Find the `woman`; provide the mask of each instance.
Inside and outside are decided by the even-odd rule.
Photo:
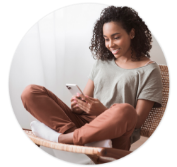
[[[30,85],[26,87],[21,96],[24,106],[35,118],[42,122],[50,128],[54,130],[53,133],[56,142],[80,145],[107,139],[111,139],[113,148],[129,150],[131,145],[131,136],[135,128],[140,128],[146,119],[152,107],[161,107],[162,102],[162,85],[160,71],[158,65],[149,59],[150,57],[149,52],[151,48],[151,33],[143,21],[133,9],[128,7],[117,7],[111,6],[104,9],[101,14],[94,27],[90,49],[97,60],[93,66],[89,79],[83,92],[85,96],[77,94],[83,99],[79,100],[76,96],[71,99],[71,109],[50,91],[44,87],[37,85]],[[40,133],[40,129],[34,125],[33,132]]]

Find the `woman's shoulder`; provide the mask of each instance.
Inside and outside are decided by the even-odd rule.
[[[139,59],[141,60],[136,61],[135,64],[137,68],[146,66],[146,65],[154,63],[154,61],[144,55]]]
[[[143,67],[137,68],[137,70],[140,76],[143,77],[145,79],[156,80],[160,79],[159,80],[161,79],[161,74],[159,65],[154,61],[150,59],[148,59],[142,63],[145,65],[141,66]]]
[[[150,70],[151,69],[152,70],[157,69],[157,71],[159,67],[157,63],[153,60],[145,56],[141,58],[140,61],[139,60],[136,64],[137,69],[145,71],[143,70]]]

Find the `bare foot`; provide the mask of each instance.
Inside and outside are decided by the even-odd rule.
[[[75,132],[70,132],[72,133],[64,134],[60,134],[60,136],[58,138],[58,143],[72,144],[73,144],[73,133]]]

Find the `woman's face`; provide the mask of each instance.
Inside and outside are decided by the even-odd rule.
[[[127,33],[122,27],[119,23],[115,22],[111,21],[113,22],[105,23],[103,26],[103,36],[105,40],[105,45],[108,50],[110,50],[116,59],[122,56],[128,57],[131,56],[131,47],[130,49],[131,40],[134,36],[134,29],[131,30],[130,34]]]

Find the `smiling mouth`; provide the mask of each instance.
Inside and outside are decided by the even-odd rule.
[[[116,49],[111,51],[113,54],[117,54],[118,53],[120,49]]]

